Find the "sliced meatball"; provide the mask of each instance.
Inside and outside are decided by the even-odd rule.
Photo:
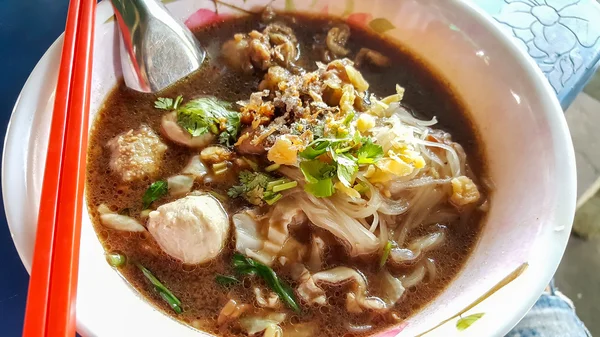
[[[228,218],[221,204],[212,196],[205,194],[191,195],[159,207],[156,211],[152,211],[149,215],[148,226],[149,231],[165,253],[188,264],[197,264],[207,262],[216,257],[222,249],[228,236],[229,228]]]
[[[127,182],[142,179],[146,177],[153,177],[158,171],[160,163],[167,147],[160,139],[158,135],[147,125],[142,125],[138,130],[130,130],[119,135],[110,140],[107,145],[111,152],[110,169],[120,175],[123,181]]]
[[[177,122],[177,116],[176,112],[165,114],[161,121],[161,132],[165,137],[174,142],[181,145],[193,148],[202,148],[212,143],[216,139],[215,135],[209,132],[199,136],[193,136],[181,127]]]

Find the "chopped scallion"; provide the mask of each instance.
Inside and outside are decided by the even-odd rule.
[[[275,272],[269,267],[261,263],[237,253],[232,257],[232,264],[237,273],[243,275],[256,275],[262,278],[267,284],[279,297],[289,307],[297,313],[301,310],[295,296],[294,292],[286,282],[279,278]]]
[[[265,171],[270,172],[274,171],[280,168],[280,164],[275,163],[275,164],[270,165],[265,168]]]
[[[286,183],[285,183],[274,186],[272,190],[274,191],[272,192],[278,192],[293,188],[297,186],[299,182],[295,181],[291,181]]]
[[[169,293],[160,292],[159,290],[159,294],[163,300],[169,304],[169,305],[176,313],[181,314],[183,311],[180,303],[178,303],[179,300],[173,296],[168,294]]]
[[[268,205],[272,205],[282,198],[283,195],[279,193],[276,193],[272,198],[268,199],[265,200],[265,201]]]
[[[285,183],[287,181],[284,179],[278,179],[280,180],[271,181],[267,183],[267,189],[268,191],[272,190],[275,186]]]
[[[385,264],[390,254],[391,250],[393,246],[393,242],[392,241],[388,241],[384,247],[380,262],[380,268],[382,268]]]
[[[216,283],[223,286],[230,286],[236,284],[240,282],[238,279],[233,276],[221,275],[216,275],[215,280]]]
[[[140,264],[136,263],[137,267],[141,270],[144,275],[151,283],[159,294],[170,306],[178,314],[182,313],[181,303],[179,299],[173,295],[173,293],[164,286],[150,271]]]
[[[106,259],[108,263],[112,266],[117,268],[123,266],[126,262],[126,258],[124,255],[117,253],[107,253],[106,255]]]

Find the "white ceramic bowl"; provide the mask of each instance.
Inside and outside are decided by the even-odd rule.
[[[273,3],[276,8],[331,13],[368,25],[376,18],[385,18],[390,25],[371,26],[388,28],[386,34],[406,45],[441,74],[467,103],[473,121],[482,136],[491,178],[495,184],[488,220],[480,240],[464,269],[443,294],[410,319],[400,336],[413,336],[430,328],[464,308],[524,262],[530,267],[513,282],[465,314],[484,312],[485,316],[461,334],[467,336],[500,336],[509,331],[525,314],[534,303],[556,270],[568,240],[575,206],[576,187],[573,148],[562,111],[552,90],[534,63],[480,11],[471,4],[457,0],[382,0],[362,1],[322,0],[297,2],[278,0]],[[5,209],[16,247],[26,268],[31,268],[35,231],[57,72],[62,42],[60,37],[44,55],[28,79],[14,108],[4,148],[2,179]],[[84,209],[81,237],[81,250],[77,306],[77,328],[82,335],[105,337],[132,336],[198,336],[202,334],[168,318],[141,299],[104,260],[103,251]],[[98,4],[94,61],[91,121],[120,76],[116,31],[109,2]],[[178,0],[167,5],[175,15],[193,26],[215,18],[213,2],[208,0]],[[457,334],[455,319],[433,331],[431,335],[451,336]],[[249,9],[267,2],[248,0],[237,4]],[[227,6],[219,5],[219,14],[239,14]],[[383,335],[397,335],[397,330]]]

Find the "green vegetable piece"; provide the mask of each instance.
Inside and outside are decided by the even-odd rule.
[[[461,317],[456,323],[456,327],[458,331],[462,331],[466,329],[482,317],[483,317],[485,313],[477,313],[465,317]]]
[[[355,176],[358,171],[358,166],[356,162],[348,156],[341,154],[343,155],[336,155],[334,159],[337,164],[337,176],[341,183],[348,187],[351,187]]]
[[[295,187],[299,184],[298,183],[297,181],[291,181],[289,182],[280,184],[273,187],[272,191],[274,192],[278,192],[290,189]]]
[[[233,111],[230,103],[220,100],[212,96],[206,96],[190,101],[177,109],[177,118],[178,124],[193,136],[200,136],[208,132],[218,135],[220,143],[230,146],[237,136],[240,128],[240,116],[237,111]]]
[[[113,267],[119,268],[126,264],[126,257],[123,255],[119,253],[107,253],[106,255],[106,259],[109,264]]]
[[[272,177],[264,173],[259,172],[241,171],[239,177],[240,185],[233,186],[228,190],[228,194],[231,198],[244,197],[249,202],[255,205],[261,205],[265,201],[273,203],[277,201],[280,197],[275,200],[272,199],[276,196],[270,189],[277,185],[287,181],[283,179],[276,181]]]
[[[180,95],[174,100],[170,98],[166,98],[160,97],[155,102],[155,108],[159,109],[168,110],[173,110],[177,109],[183,100],[183,97]]]
[[[307,159],[314,159],[319,156],[327,152],[327,148],[329,147],[331,143],[327,141],[323,141],[316,144],[310,145],[306,147],[303,151],[299,153],[300,157]]]
[[[221,275],[216,275],[215,280],[215,282],[219,284],[220,285],[227,287],[232,285],[237,284],[240,282],[238,279],[233,276]]]
[[[277,194],[275,194],[271,197],[270,198],[266,198],[265,201],[268,205],[272,205],[278,201],[284,196],[278,192]]]
[[[355,112],[353,111],[352,111],[351,112],[347,114],[343,121],[343,124],[347,126],[351,123],[355,116]]]
[[[178,314],[182,313],[181,303],[179,299],[172,294],[172,292],[165,287],[150,271],[140,264],[136,263],[137,267],[141,270],[144,275],[151,283],[159,294],[171,307]]]
[[[273,190],[274,187],[281,184],[285,183],[287,181],[284,179],[278,179],[280,180],[271,181],[268,183],[267,184],[267,190]]]
[[[150,206],[151,203],[166,195],[168,192],[168,182],[160,180],[153,183],[149,187],[144,194],[142,198],[143,204],[143,208],[146,209]]]
[[[383,252],[381,257],[379,266],[381,268],[386,264],[387,260],[389,257],[391,250],[393,246],[393,242],[392,241],[388,241],[384,247]]]
[[[307,182],[311,183],[315,183],[322,179],[331,178],[335,175],[335,166],[322,162],[318,160],[312,160],[310,161],[302,161],[300,164],[300,168]]]
[[[265,168],[265,171],[270,172],[274,171],[280,168],[280,164],[275,163],[271,165],[270,165]]]
[[[183,310],[180,305],[180,304],[177,303],[178,299],[170,296],[166,293],[162,292],[159,291],[159,294],[164,301],[168,303],[171,308],[178,314],[182,314]]]
[[[332,196],[335,191],[333,182],[331,178],[325,178],[327,179],[319,180],[315,183],[305,183],[304,190],[309,193],[310,193],[316,197],[322,198]]]
[[[259,262],[255,261],[236,252],[232,259],[232,264],[237,273],[244,275],[256,275],[262,278],[267,284],[279,297],[286,305],[296,312],[300,312],[300,307],[293,291],[289,285],[279,278],[275,272],[269,267]]]
[[[332,178],[336,172],[335,166],[316,160],[311,161],[304,161],[300,163],[300,168],[307,182],[304,187],[305,191],[312,194],[317,197],[328,197],[334,194],[334,190]]]
[[[357,160],[358,164],[372,164],[384,156],[383,148],[379,145],[373,143],[371,138],[368,138],[364,144],[359,148],[356,154],[357,156]]]

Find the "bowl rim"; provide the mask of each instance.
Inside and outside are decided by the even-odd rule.
[[[489,34],[493,35],[512,56],[517,63],[526,70],[524,76],[533,85],[535,94],[540,98],[541,113],[547,122],[551,137],[554,142],[555,152],[553,158],[556,163],[556,175],[561,179],[555,190],[557,194],[557,204],[565,205],[551,219],[552,224],[565,226],[561,232],[552,243],[554,250],[547,257],[541,274],[533,281],[526,283],[530,290],[529,295],[513,306],[515,314],[505,316],[496,328],[499,336],[505,334],[515,326],[535,303],[552,278],[563,256],[571,230],[576,201],[576,180],[575,157],[571,138],[563,111],[553,89],[533,59],[522,50],[512,38],[503,32],[497,23],[486,13],[474,3],[460,0],[452,0],[451,5],[471,17],[483,27]],[[14,136],[18,110],[23,98],[27,96],[36,78],[41,77],[52,55],[60,53],[64,32],[52,44],[40,59],[25,82],[12,110],[3,145],[2,164],[2,183],[3,201],[9,230],[19,256],[28,273],[31,273],[31,262],[25,252],[26,248],[15,241],[19,216],[10,207],[12,201],[7,198],[14,185],[9,181],[7,164],[8,156],[6,151],[10,140]],[[112,8],[109,1],[101,1],[97,7],[97,22],[103,22],[113,15]],[[94,335],[78,317],[76,330],[85,335]],[[561,155],[567,159],[563,161],[556,160]]]

